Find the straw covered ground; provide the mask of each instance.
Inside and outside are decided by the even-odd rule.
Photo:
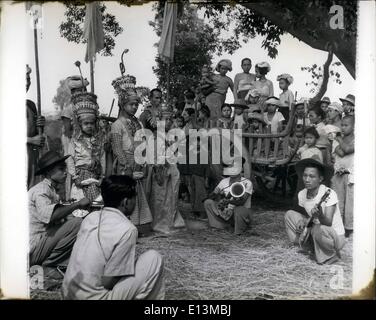
[[[149,249],[156,249],[164,256],[166,283],[166,299],[335,299],[351,295],[352,267],[352,240],[346,240],[346,244],[342,252],[342,260],[333,265],[319,265],[287,242],[283,221],[284,211],[268,208],[254,207],[252,229],[242,236],[235,236],[225,231],[210,229],[205,222],[193,219],[186,213],[188,228],[170,236],[155,235],[148,238],[140,238],[138,245],[138,254]],[[60,292],[58,287],[51,291],[44,291],[32,292],[32,299],[61,299]]]

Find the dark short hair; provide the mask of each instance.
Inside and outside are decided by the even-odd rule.
[[[101,192],[104,204],[104,206],[117,208],[121,202],[125,198],[133,198],[136,194],[136,182],[133,178],[126,175],[111,175],[103,180],[101,184]]]
[[[157,88],[155,88],[150,91],[149,98],[152,98],[154,93],[155,92],[159,92],[161,95],[162,93],[161,89]]]
[[[187,108],[185,111],[187,112],[189,116],[192,116],[195,112],[196,111],[192,108]]]
[[[241,64],[242,66],[244,62],[248,60],[252,65],[252,60],[249,58],[244,58],[241,60]]]
[[[210,110],[206,105],[202,105],[200,111],[204,113],[207,117],[210,117]]]
[[[184,92],[184,96],[188,99],[194,99],[195,97],[194,91],[193,93],[191,90],[188,90]]]
[[[309,112],[313,111],[318,116],[323,120],[324,120],[326,116],[324,111],[323,111],[321,107],[319,107],[315,106],[315,107],[309,110]]]
[[[308,127],[304,132],[304,136],[306,136],[306,134],[310,134],[314,136],[317,139],[319,139],[320,136],[315,127]]]
[[[317,165],[313,163],[306,165],[303,170],[303,174],[306,168],[313,168],[317,169],[317,170],[319,174],[319,176],[323,177],[323,178],[325,177],[325,173],[323,167],[319,165]]]
[[[177,116],[176,118],[177,122],[179,120],[183,122],[184,125],[185,123],[184,117],[180,116]]]
[[[232,110],[232,109],[231,105],[230,105],[226,103],[225,103],[221,106],[221,110],[223,110],[223,108],[228,107]]]
[[[346,119],[350,119],[351,120],[353,125],[355,124],[355,116],[353,115],[347,115],[343,117],[342,120],[342,121]]]
[[[268,68],[266,67],[262,67],[256,66],[256,67],[261,75],[266,75],[268,72]]]

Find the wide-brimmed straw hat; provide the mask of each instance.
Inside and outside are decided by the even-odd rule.
[[[343,102],[346,101],[350,103],[354,106],[355,106],[355,96],[351,94],[349,94],[344,98],[340,98],[339,100]]]
[[[321,173],[323,175],[324,181],[325,182],[331,181],[330,180],[333,175],[333,171],[334,172],[333,168],[325,165],[319,161],[312,158],[306,158],[296,163],[295,168],[298,175],[301,178],[303,175],[305,168],[309,167],[313,167],[318,169]]]
[[[67,155],[62,157],[58,152],[52,151],[48,151],[39,159],[37,169],[38,167],[38,169],[34,175],[38,175],[42,174],[47,171],[47,170],[52,168],[58,164],[65,161],[71,155]]]

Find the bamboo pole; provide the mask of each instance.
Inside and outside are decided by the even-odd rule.
[[[91,58],[90,61],[90,70],[91,86],[91,93],[95,94],[94,93],[94,65],[93,58]]]
[[[171,62],[170,59],[168,59],[167,64],[167,95],[166,100],[167,106],[169,105],[170,95],[170,66]]]
[[[40,81],[39,62],[38,43],[37,24],[37,20],[39,19],[34,19],[34,41],[35,61],[36,70],[37,90],[37,112],[38,116],[41,116],[41,94]],[[38,134],[41,135],[43,134],[43,127],[38,127]]]

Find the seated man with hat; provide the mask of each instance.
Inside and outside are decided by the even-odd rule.
[[[242,160],[242,165],[237,164],[236,160],[232,167],[224,167],[223,171],[223,175],[228,176],[221,180],[207,200],[205,200],[204,205],[208,218],[209,225],[214,228],[221,229],[228,229],[234,226],[234,232],[236,235],[240,235],[246,231],[251,222],[251,196],[253,192],[252,182],[241,175],[242,166],[244,163],[244,157]]]
[[[38,170],[35,174],[44,176],[44,180],[33,187],[28,191],[29,201],[28,205],[30,217],[30,266],[35,265],[41,265],[52,271],[55,267],[62,266],[66,266],[82,220],[81,218],[67,218],[74,210],[89,207],[90,201],[85,198],[79,201],[66,206],[60,204],[60,199],[56,191],[59,184],[64,184],[66,177],[66,166],[65,161],[70,155],[62,157],[56,152],[52,151],[47,151],[40,159],[38,163]]]
[[[285,214],[285,224],[288,237],[290,241],[295,244],[301,244],[302,248],[314,251],[315,260],[320,264],[328,263],[329,264],[338,261],[340,257],[340,251],[343,247],[345,243],[345,231],[339,208],[337,195],[335,191],[325,186],[323,181],[330,181],[333,171],[331,168],[311,158],[307,158],[300,161],[296,164],[296,168],[299,178],[303,180],[305,188],[298,193],[298,211],[290,210]],[[309,237],[307,243],[303,246],[301,242],[301,235],[303,230],[308,232]],[[312,217],[312,226],[306,230],[308,222]],[[329,189],[329,196],[327,193]]]

